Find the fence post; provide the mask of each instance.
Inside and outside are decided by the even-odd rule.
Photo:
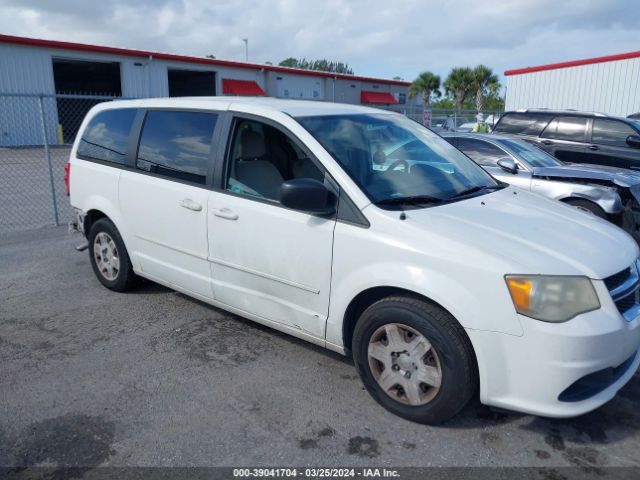
[[[52,162],[47,137],[45,117],[44,108],[43,95],[39,95],[39,100],[41,124],[43,139],[44,151],[48,165],[50,185],[55,222],[55,226],[59,226],[59,219],[55,189]]]

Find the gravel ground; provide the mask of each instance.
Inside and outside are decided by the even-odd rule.
[[[441,427],[421,426],[398,418],[379,407],[364,390],[350,360],[232,315],[151,283],[136,292],[120,295],[102,287],[92,273],[86,253],[73,250],[82,237],[67,234],[64,228],[46,228],[29,232],[0,234],[0,465],[5,466],[196,466],[286,465],[345,466],[513,466],[546,467],[544,478],[562,478],[561,467],[572,466],[597,476],[609,466],[638,466],[640,378],[636,376],[611,403],[590,414],[570,420],[549,420],[530,416],[498,414],[472,402],[459,417]]]

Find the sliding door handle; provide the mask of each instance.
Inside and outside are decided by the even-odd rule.
[[[236,220],[240,217],[235,212],[228,208],[222,208],[218,209],[214,209],[214,215],[221,218],[229,220]]]

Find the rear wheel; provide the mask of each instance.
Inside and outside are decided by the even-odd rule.
[[[601,207],[595,203],[587,200],[579,199],[569,199],[564,202],[571,206],[585,212],[590,213],[600,218],[607,219],[607,215],[605,211]]]
[[[477,388],[477,368],[474,353],[464,330],[450,314],[436,305],[409,297],[400,296],[386,298],[370,306],[359,319],[354,332],[353,351],[356,367],[367,390],[384,408],[404,418],[421,423],[436,424],[454,417],[470,400]]]
[[[106,287],[114,291],[123,292],[138,286],[141,279],[135,274],[129,257],[121,237],[115,225],[109,220],[104,217],[92,224],[88,237],[90,261],[95,274],[100,282]]]

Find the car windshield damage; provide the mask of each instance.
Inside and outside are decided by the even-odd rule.
[[[468,198],[473,195],[482,195],[503,187],[482,169],[446,141],[422,126],[400,115],[382,114],[362,114],[298,117],[297,121],[316,138],[360,187],[373,203],[387,209],[410,207],[420,208]]]

